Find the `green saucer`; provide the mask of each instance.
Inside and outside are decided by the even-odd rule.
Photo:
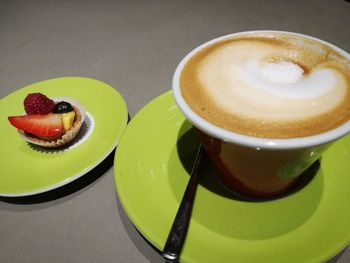
[[[0,151],[1,155],[0,162],[0,196],[23,196],[35,194],[51,190],[66,184],[82,176],[92,169],[106,158],[118,144],[120,136],[126,126],[128,113],[126,105],[122,97],[114,88],[103,82],[89,78],[73,77],[64,77],[42,81],[29,85],[10,94],[0,100]],[[15,128],[11,126],[7,119],[8,116],[24,114],[23,101],[26,95],[35,92],[40,92],[51,98],[58,97],[69,97],[78,101],[86,109],[89,123],[82,125],[89,126],[86,136],[68,149],[52,150],[47,150],[30,144],[21,139]]]
[[[198,188],[193,212],[188,234],[180,258],[182,262],[237,262],[282,263],[323,262],[339,253],[350,241],[350,177],[348,173],[350,166],[350,137],[348,136],[337,142],[324,154],[319,171],[308,185],[294,194],[278,200],[263,202],[245,202],[232,198],[220,185],[210,172],[204,175]],[[167,92],[146,105],[130,122],[122,137],[116,154],[114,167],[117,191],[122,205],[130,219],[143,236],[159,249],[162,250],[183,193],[189,178],[189,174],[198,143],[191,126],[185,119],[175,104],[171,92]]]

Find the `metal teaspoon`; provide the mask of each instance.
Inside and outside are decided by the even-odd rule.
[[[162,253],[163,258],[168,262],[178,262],[179,258],[186,236],[191,217],[192,209],[200,175],[199,170],[200,164],[203,163],[203,159],[206,155],[201,144],[198,149],[196,157],[195,162],[192,169],[190,178],[178,209],[171,228],[169,233],[164,247]]]

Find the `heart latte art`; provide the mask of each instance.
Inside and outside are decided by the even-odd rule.
[[[349,61],[339,52],[327,45],[314,40],[297,35],[281,33],[257,33],[236,36],[219,41],[202,49],[190,58],[182,71],[180,79],[181,92],[188,105],[199,115],[208,121],[222,128],[246,135],[268,138],[287,138],[300,137],[318,134],[337,127],[350,119],[350,68]]]

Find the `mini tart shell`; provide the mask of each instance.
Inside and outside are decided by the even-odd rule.
[[[71,142],[78,134],[85,119],[85,111],[83,107],[76,101],[70,98],[64,97],[52,98],[57,103],[63,101],[69,102],[72,106],[75,112],[75,118],[71,128],[67,131],[60,137],[53,139],[43,139],[29,133],[27,133],[21,130],[17,130],[19,134],[25,141],[47,148],[56,148],[61,147]]]

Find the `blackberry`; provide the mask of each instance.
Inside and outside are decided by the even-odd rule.
[[[65,113],[73,111],[73,108],[71,104],[67,102],[63,101],[59,102],[54,106],[53,112],[56,113]]]

